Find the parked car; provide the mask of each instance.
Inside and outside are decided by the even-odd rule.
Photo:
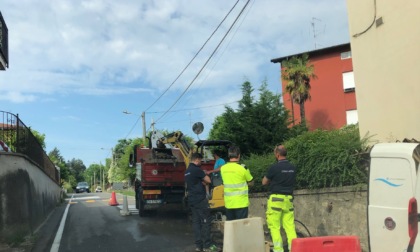
[[[101,192],[102,192],[102,188],[99,186],[97,186],[95,190],[96,193]]]
[[[87,182],[79,182],[76,187],[76,193],[80,193],[85,192],[90,193],[90,191],[89,186]]]

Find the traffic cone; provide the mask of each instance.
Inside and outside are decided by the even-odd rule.
[[[119,205],[119,204],[116,199],[116,195],[114,191],[113,191],[111,195],[111,197],[109,201],[109,205],[112,206],[114,206]]]
[[[120,213],[122,216],[126,216],[130,215],[129,209],[128,208],[128,204],[127,195],[124,195],[123,200],[123,208],[124,209],[120,210]]]

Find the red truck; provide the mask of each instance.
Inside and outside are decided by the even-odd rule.
[[[136,168],[135,192],[136,207],[139,211],[139,215],[143,216],[145,211],[156,209],[165,204],[181,204],[186,202],[185,189],[184,173],[189,163],[189,158],[190,154],[193,150],[185,140],[182,133],[178,131],[164,136],[159,131],[154,131],[149,139],[149,147],[139,146],[134,146],[134,152],[130,157],[130,164]],[[212,141],[201,140],[196,143],[195,151],[203,153],[202,170],[212,170],[215,162],[211,152],[211,147],[222,147],[227,148],[232,142],[220,140]],[[224,205],[223,198],[223,194],[214,196],[210,204],[216,208]],[[214,191],[220,192],[220,188]]]

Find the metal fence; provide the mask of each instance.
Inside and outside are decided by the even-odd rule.
[[[60,176],[59,172],[48,156],[45,152],[41,145],[33,134],[31,130],[20,120],[18,115],[15,115],[8,112],[0,111],[0,140],[13,152],[25,155],[38,165],[39,168],[45,172],[48,176],[59,184]]]
[[[6,66],[4,67],[9,67],[8,42],[8,29],[1,13],[0,11],[0,53],[3,58],[5,60]]]

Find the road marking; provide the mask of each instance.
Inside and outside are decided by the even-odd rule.
[[[109,201],[111,199],[102,199],[102,201]],[[123,199],[115,199],[118,201],[123,201]]]
[[[93,200],[86,200],[85,202],[89,203],[93,203],[97,201]]]
[[[69,205],[68,203],[64,213],[60,223],[60,225],[55,237],[54,241],[51,248],[50,252],[58,252],[62,236],[65,224],[65,223],[70,205],[74,196],[74,193],[69,201]]]
[[[87,196],[85,197],[78,197],[70,199],[73,201],[79,201],[96,199],[102,199],[98,196]]]

